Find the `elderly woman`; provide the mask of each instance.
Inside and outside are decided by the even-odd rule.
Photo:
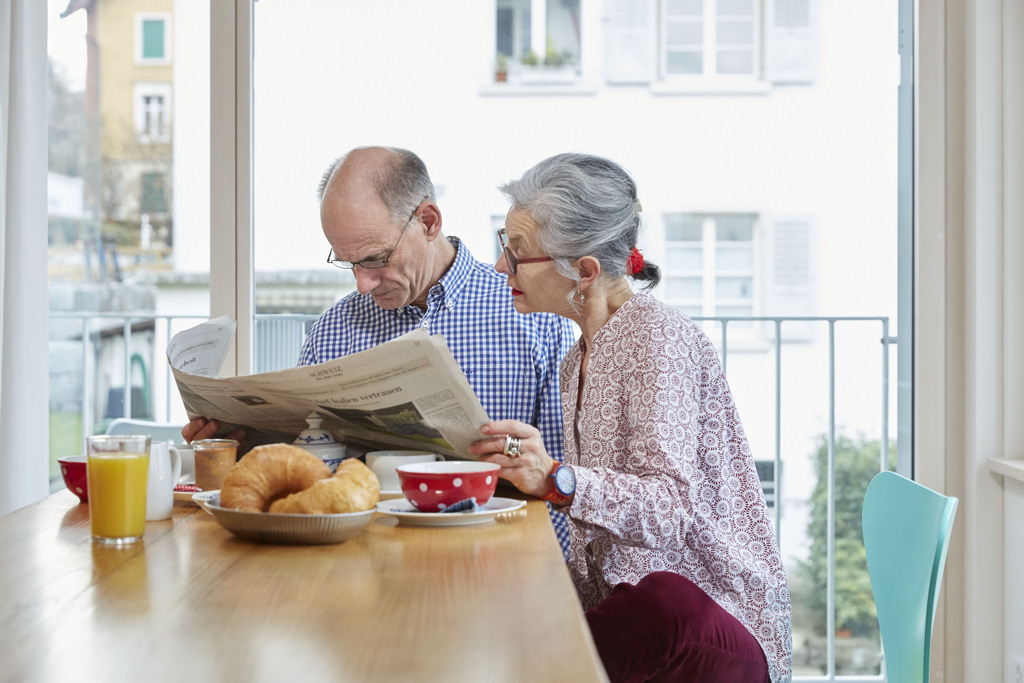
[[[590,155],[562,154],[543,161],[500,189],[512,203],[499,237],[503,250],[495,268],[508,276],[517,312],[554,312],[576,322],[583,334],[561,363],[560,380],[565,442],[564,465],[549,457],[536,428],[510,419],[486,424],[470,452],[502,466],[501,475],[525,493],[545,499],[571,518],[569,568],[606,670],[613,681],[779,682],[791,678],[790,602],[785,574],[748,442],[716,352],[706,335],[686,316],[644,292],[633,293],[628,278],[655,286],[661,274],[636,249],[641,209],[633,179],[614,162]]]

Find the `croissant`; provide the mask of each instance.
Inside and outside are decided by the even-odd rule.
[[[292,494],[271,503],[269,512],[277,513],[330,514],[356,512],[372,509],[379,501],[380,487],[379,482],[373,471],[360,461],[354,458],[345,460],[339,465],[333,477],[319,480],[307,489]]]
[[[331,478],[331,470],[321,459],[309,452],[296,446],[282,443],[255,447],[230,469],[223,479],[220,494],[220,506],[253,512],[266,512],[274,501],[295,492],[305,490],[319,481]]]

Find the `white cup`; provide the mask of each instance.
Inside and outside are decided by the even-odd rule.
[[[402,450],[392,451],[374,451],[366,453],[366,463],[378,478],[382,493],[402,493],[396,469],[399,466],[413,463],[445,460],[442,455],[426,451]]]
[[[156,521],[170,518],[173,505],[173,490],[181,475],[182,459],[178,448],[165,441],[152,441],[150,448],[149,467],[146,506],[146,521]]]

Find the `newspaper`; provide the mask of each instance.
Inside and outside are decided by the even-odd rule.
[[[176,334],[167,348],[168,360],[189,418],[203,416],[221,422],[220,436],[241,427],[246,430],[246,446],[280,442],[291,443],[307,426],[306,419],[314,412],[323,418],[322,426],[340,442],[365,450],[401,448],[432,451],[452,458],[474,459],[467,446],[481,437],[479,427],[490,420],[442,337],[417,330],[365,351],[318,364],[241,377],[217,377],[235,333],[235,322],[225,315]]]

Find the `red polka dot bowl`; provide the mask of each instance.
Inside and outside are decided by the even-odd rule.
[[[79,498],[81,503],[88,503],[87,474],[86,456],[82,455],[77,456],[69,456],[58,458],[58,461],[63,479],[67,488]]]
[[[402,465],[396,468],[403,495],[419,512],[442,512],[448,507],[469,498],[475,498],[477,505],[484,505],[495,493],[500,468],[499,464],[471,461],[454,461],[425,462]]]

